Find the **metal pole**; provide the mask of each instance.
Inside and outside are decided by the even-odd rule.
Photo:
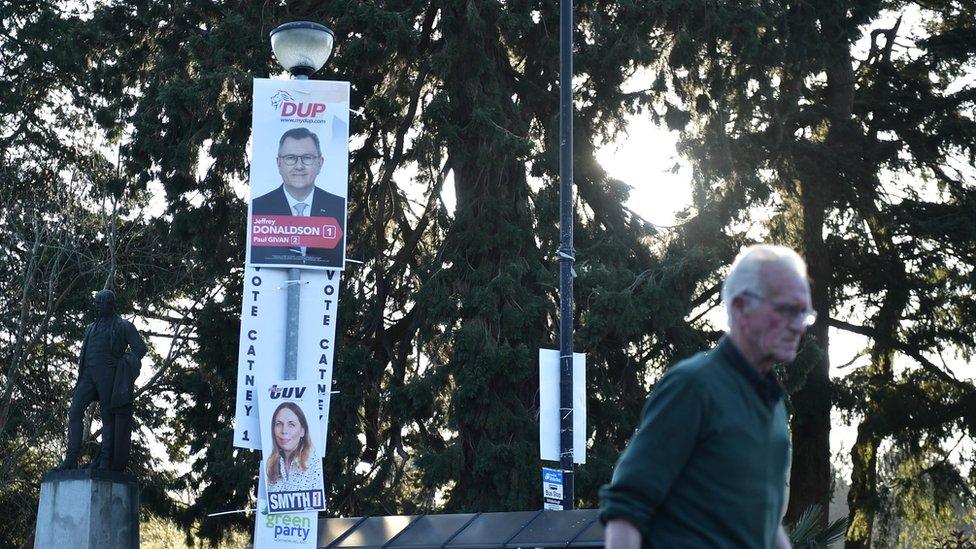
[[[563,510],[574,509],[573,403],[573,265],[574,261],[573,240],[573,169],[572,88],[573,72],[572,55],[573,44],[572,29],[573,25],[572,0],[560,0],[560,243],[559,252],[560,280],[560,463],[563,474]]]
[[[283,378],[287,380],[297,380],[300,299],[301,295],[301,269],[295,268],[288,268],[287,290],[285,351],[284,372]],[[297,74],[294,78],[300,80],[308,80],[308,75]]]
[[[287,291],[285,349],[284,380],[297,380],[299,321],[301,286],[301,270],[297,268],[288,268]]]

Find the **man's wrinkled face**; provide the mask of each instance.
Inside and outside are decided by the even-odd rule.
[[[752,355],[758,359],[760,363],[774,364],[792,361],[796,356],[801,338],[807,326],[805,320],[811,311],[811,300],[808,282],[794,271],[779,266],[773,266],[766,268],[762,276],[766,295],[762,296],[748,294],[737,297],[743,303],[752,302],[742,306],[738,325],[742,335],[748,344]]]
[[[277,164],[285,189],[293,198],[304,199],[313,189],[315,180],[323,165],[323,159],[312,138],[308,137],[300,139],[286,138],[281,144],[278,155]]]

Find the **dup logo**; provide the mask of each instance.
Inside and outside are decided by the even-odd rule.
[[[278,111],[281,117],[314,118],[326,111],[326,104],[322,103],[308,103],[296,101],[289,91],[283,90],[278,90],[271,98],[271,106]]]

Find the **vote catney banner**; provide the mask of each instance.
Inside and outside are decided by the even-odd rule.
[[[269,514],[301,512],[325,510],[322,441],[317,423],[317,397],[313,391],[315,386],[292,380],[278,380],[260,388],[259,408],[262,425],[262,467]]]
[[[254,266],[294,267],[304,269],[343,269],[344,262],[348,158],[349,82],[299,80],[253,79],[252,150],[250,172],[251,199],[249,203],[247,253],[246,264]]]
[[[260,449],[262,424],[259,420],[257,387],[283,377],[285,347],[286,299],[288,279],[286,269],[245,267],[245,273],[239,348],[237,393],[234,436],[234,445],[241,448]],[[319,438],[322,442],[321,450],[324,455],[330,400],[340,271],[334,270],[304,271],[301,278],[301,302],[299,312],[298,359],[298,379],[310,385],[318,398],[318,414]]]

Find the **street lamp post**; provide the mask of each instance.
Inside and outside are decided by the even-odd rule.
[[[323,25],[308,21],[296,21],[282,24],[271,31],[270,40],[275,57],[281,66],[291,74],[294,79],[304,80],[323,66],[333,52],[334,32]],[[301,269],[288,268],[285,352],[284,379],[297,379],[297,366],[301,285]]]
[[[560,464],[563,480],[563,509],[574,509],[573,388],[573,271],[574,258],[573,231],[573,119],[572,89],[573,73],[572,0],[560,0],[560,178],[560,244],[558,253],[560,270],[560,353]]]

